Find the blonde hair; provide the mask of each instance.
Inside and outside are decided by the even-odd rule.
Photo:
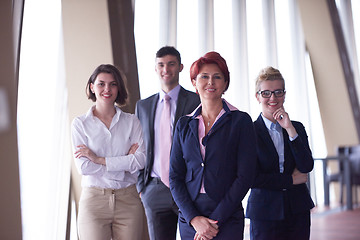
[[[279,80],[282,82],[283,86],[283,90],[285,90],[285,82],[283,77],[279,70],[274,68],[270,66],[263,68],[259,73],[256,79],[255,86],[255,90],[257,94],[260,90],[260,86],[262,82],[266,81],[270,81]]]

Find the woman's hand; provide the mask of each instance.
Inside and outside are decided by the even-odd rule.
[[[218,221],[213,220],[202,216],[195,216],[190,222],[191,224],[194,228],[196,232],[195,237],[194,235],[194,240],[209,240],[214,238],[217,234],[219,230],[218,229],[218,224],[217,226]]]
[[[138,143],[134,143],[136,144],[133,144],[130,148],[128,152],[128,155],[133,154],[135,153],[139,146]]]
[[[296,130],[293,125],[290,119],[288,114],[285,110],[284,107],[282,107],[278,109],[273,113],[273,118],[279,123],[281,127],[285,129],[290,137],[294,138],[297,134]]]
[[[89,159],[91,161],[98,164],[106,165],[105,158],[101,157],[99,157],[94,153],[85,145],[79,145],[77,146],[78,150],[74,153],[76,158],[85,157]]]
[[[297,169],[295,168],[292,174],[293,184],[294,185],[303,184],[301,183],[306,183],[308,179],[308,177],[306,173],[302,173]]]

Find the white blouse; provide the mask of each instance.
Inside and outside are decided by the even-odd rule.
[[[82,187],[93,187],[117,189],[124,188],[136,183],[138,170],[143,169],[145,165],[145,143],[143,142],[142,133],[140,122],[136,116],[122,111],[116,106],[116,113],[113,118],[109,129],[98,118],[93,115],[93,105],[86,114],[75,118],[72,123],[72,141],[74,153],[77,149],[77,146],[84,144],[99,157],[104,157],[107,165],[96,164],[85,157],[75,158],[75,164],[79,173],[83,175],[82,180]],[[137,143],[139,146],[135,154],[127,155],[131,145]]]

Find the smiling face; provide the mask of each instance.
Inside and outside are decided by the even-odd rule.
[[[167,92],[168,91],[169,91],[175,87],[179,84],[179,74],[182,70],[183,69],[183,65],[179,63],[179,62],[176,56],[170,55],[165,55],[164,57],[156,58],[156,61],[155,70],[161,82],[162,89]]]
[[[115,101],[117,97],[118,93],[118,85],[112,74],[108,73],[99,73],[96,78],[93,84],[92,82],[90,86],[91,91],[95,94],[97,103],[98,102],[107,103],[109,103],[113,104]]]
[[[201,67],[199,72],[195,79],[192,80],[192,83],[196,90],[199,94],[202,100],[203,99],[221,99],[222,95],[224,92],[226,88],[228,83],[226,82],[223,74],[217,64],[206,64]]]
[[[283,105],[285,98],[285,94],[281,97],[275,97],[274,93],[271,94],[270,98],[265,98],[260,95],[262,94],[256,93],[256,97],[262,108],[262,114],[268,119],[272,121],[273,119],[273,114],[275,110],[280,108],[284,106]],[[260,90],[261,91],[267,90],[272,91],[279,90],[279,89],[283,90],[283,82],[280,80],[267,80],[262,82],[261,82],[259,91]]]

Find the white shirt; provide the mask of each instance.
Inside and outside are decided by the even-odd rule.
[[[151,176],[154,177],[160,177],[160,168],[161,170],[159,155],[160,148],[159,141],[160,136],[159,129],[160,121],[164,104],[164,97],[166,93],[160,90],[159,94],[159,98],[156,109],[154,123],[154,162],[152,171]],[[180,89],[180,85],[178,85],[167,94],[171,97],[170,102],[171,125],[171,135],[173,132],[176,110],[178,96]]]
[[[284,140],[283,135],[282,128],[278,122],[274,123],[269,120],[261,114],[262,117],[270,135],[277,152],[279,157],[279,169],[280,173],[283,173],[284,169]],[[298,135],[292,138],[289,135],[289,140],[292,141],[296,139]]]
[[[145,147],[142,136],[142,131],[140,122],[135,115],[123,112],[116,106],[116,113],[113,118],[109,130],[102,121],[93,115],[94,106],[89,109],[87,114],[75,118],[72,123],[72,140],[74,152],[76,151],[78,145],[84,144],[99,157],[105,157],[106,165],[96,164],[85,157],[75,158],[75,164],[79,173],[82,175],[82,187],[93,187],[117,189],[124,188],[136,183],[138,170],[143,169],[145,165]],[[135,154],[127,155],[130,148],[133,143],[138,143],[139,146]]]

